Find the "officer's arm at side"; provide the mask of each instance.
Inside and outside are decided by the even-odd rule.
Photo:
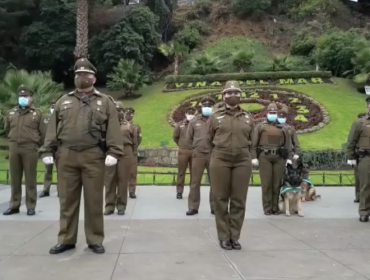
[[[294,128],[292,131],[292,144],[294,149],[294,153],[298,155],[299,154],[301,153],[301,149],[298,138],[297,134]]]
[[[187,131],[186,134],[186,139],[187,143],[191,146],[193,146],[194,129],[193,124],[195,122],[191,121],[190,121],[188,125]]]
[[[347,154],[348,160],[355,160],[356,158],[356,146],[358,142],[360,134],[359,124],[361,124],[357,121],[355,121],[352,125],[348,136],[347,145]]]
[[[107,114],[108,119],[107,122],[106,133],[107,155],[109,155],[118,159],[123,155],[123,142],[121,138],[121,134],[116,132],[120,132],[120,126],[117,113],[116,107],[112,100],[108,98],[107,105],[108,103]]]
[[[7,115],[5,119],[4,129],[7,137],[8,137],[9,132],[10,128],[10,124],[8,114],[9,116],[9,112],[7,112]]]
[[[173,140],[176,144],[177,146],[179,141],[180,135],[180,129],[179,124],[176,124],[175,129],[174,127]]]
[[[38,128],[40,135],[41,139],[41,143],[40,143],[42,146],[45,140],[47,128],[47,118],[45,118],[45,117],[42,113],[41,111],[41,113],[40,120]]]
[[[207,133],[206,140],[209,143],[210,147],[214,148],[214,146],[213,142],[216,131],[216,128],[214,126],[214,119],[215,119],[214,115],[211,115],[208,120],[207,123],[207,128],[205,132]]]
[[[292,160],[293,156],[293,150],[292,143],[292,139],[288,129],[284,127],[283,130],[285,140],[284,147],[287,150],[288,154],[288,159],[291,160]]]
[[[55,153],[57,149],[58,145],[57,138],[57,131],[60,108],[60,105],[59,107],[60,102],[58,101],[55,106],[54,113],[52,114],[49,122],[46,129],[46,134],[45,139],[43,145],[39,150],[39,152],[41,156],[41,158],[48,157],[52,157]]]
[[[259,140],[259,135],[260,125],[256,125],[253,130],[252,134],[252,138],[251,149],[250,151],[252,159],[257,159],[257,151]]]
[[[142,135],[141,128],[138,124],[137,126],[137,130],[138,144],[137,142],[138,146],[141,144],[142,140]]]

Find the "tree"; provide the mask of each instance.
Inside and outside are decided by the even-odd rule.
[[[171,59],[173,58],[174,60],[174,70],[173,75],[178,75],[178,70],[179,64],[187,53],[188,53],[188,48],[184,45],[176,41],[172,41],[167,44],[161,44],[158,48],[161,53],[167,57]]]
[[[76,0],[77,2],[76,33],[76,44],[74,53],[76,60],[83,57],[87,57],[88,55],[88,11],[89,5],[88,0]]]
[[[143,70],[141,66],[137,64],[134,60],[127,60],[121,59],[118,64],[118,65],[113,68],[113,72],[107,75],[108,80],[107,84],[108,90],[123,90],[126,97],[130,97],[138,90],[142,87],[146,85],[150,81],[149,77]]]

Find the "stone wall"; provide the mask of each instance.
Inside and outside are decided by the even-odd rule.
[[[177,155],[178,149],[176,148],[139,148],[139,165],[146,166],[156,166],[173,167],[177,167]]]

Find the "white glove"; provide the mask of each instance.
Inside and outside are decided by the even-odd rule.
[[[286,165],[291,164],[292,164],[292,161],[288,159],[286,162]]]
[[[258,159],[252,159],[252,161],[251,162],[253,166],[257,167],[259,164],[259,163]]]
[[[353,166],[355,166],[357,164],[356,160],[347,160],[347,164]]]
[[[294,155],[293,158],[293,160],[298,160],[299,159],[299,155]]]
[[[53,157],[48,156],[43,158],[42,159],[42,160],[45,165],[49,165],[54,163],[54,161]]]
[[[117,159],[109,155],[108,154],[105,161],[105,165],[108,166],[112,166],[117,164]]]

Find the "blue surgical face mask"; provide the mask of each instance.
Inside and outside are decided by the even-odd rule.
[[[275,122],[277,119],[277,115],[275,114],[267,114],[267,120],[270,122]]]
[[[284,118],[278,118],[278,122],[281,124],[285,124],[286,123],[286,119]]]
[[[202,114],[205,116],[210,116],[212,113],[212,108],[210,107],[202,107]]]
[[[52,107],[50,110],[51,115],[52,113],[53,115],[54,110]]]
[[[25,107],[29,105],[29,101],[28,98],[24,97],[19,97],[18,99],[18,103],[21,107]]]

